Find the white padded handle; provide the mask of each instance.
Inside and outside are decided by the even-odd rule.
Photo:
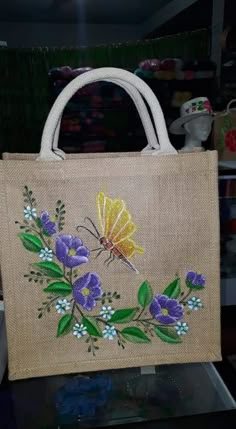
[[[119,79],[104,79],[102,80],[116,84],[124,89],[129,94],[137,108],[139,115],[145,131],[146,137],[147,135],[148,145],[142,151],[151,151],[154,149],[158,150],[160,148],[153,126],[150,116],[144,101],[138,90],[132,85],[126,82]],[[57,154],[62,158],[64,158],[64,152],[58,148],[58,143],[60,128],[61,120],[61,116],[56,128],[53,141],[53,152]]]
[[[147,84],[135,75],[125,70],[113,68],[101,68],[87,72],[84,74],[79,76],[69,83],[59,95],[53,105],[46,121],[43,132],[41,144],[41,149],[38,160],[61,160],[62,156],[58,153],[53,152],[52,147],[55,131],[63,112],[65,106],[72,96],[82,87],[91,83],[106,79],[116,79],[125,81],[129,84],[133,85],[142,95],[146,99],[151,111],[160,145],[160,150],[154,151],[154,154],[177,154],[177,152],[171,144],[169,140],[163,113],[159,103],[153,92]]]

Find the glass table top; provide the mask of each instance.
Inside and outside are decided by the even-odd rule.
[[[17,426],[5,426],[20,429],[61,429],[72,423],[79,427],[101,427],[160,419],[170,419],[174,417],[186,416],[235,409],[236,404],[213,365],[209,364],[190,364],[161,366],[140,370],[140,368],[109,371],[87,374],[58,376],[10,382],[5,386],[0,387],[0,428],[4,428],[4,422],[11,420],[17,422]]]

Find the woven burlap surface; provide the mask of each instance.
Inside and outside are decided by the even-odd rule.
[[[0,216],[1,264],[5,304],[8,341],[10,378],[15,379],[58,374],[147,365],[220,360],[219,242],[219,229],[217,175],[217,152],[204,153],[155,156],[125,156],[76,159],[56,162],[36,162],[32,160],[0,160]],[[87,344],[70,334],[56,339],[57,324],[60,316],[54,311],[39,320],[37,310],[45,297],[42,286],[28,282],[24,276],[30,264],[38,261],[38,256],[25,250],[17,235],[19,231],[15,221],[23,218],[23,189],[26,184],[31,189],[37,201],[37,211],[54,212],[57,199],[65,202],[66,214],[64,234],[79,235],[89,248],[96,247],[96,240],[85,231],[77,232],[75,227],[83,222],[87,215],[98,225],[96,206],[96,194],[101,191],[110,197],[124,199],[136,225],[135,241],[145,249],[145,254],[133,257],[132,261],[139,271],[139,275],[128,269],[117,259],[107,268],[104,264],[105,257],[101,256],[80,268],[81,274],[91,271],[97,272],[102,280],[103,291],[120,292],[121,298],[116,304],[116,309],[137,306],[137,292],[141,283],[146,279],[150,282],[155,293],[161,293],[178,273],[183,282],[187,271],[196,270],[206,276],[206,285],[200,296],[205,307],[199,312],[193,312],[184,318],[191,328],[181,344],[168,344],[155,337],[150,344],[127,344],[124,350],[113,341],[100,339],[100,348],[95,357],[87,351]]]

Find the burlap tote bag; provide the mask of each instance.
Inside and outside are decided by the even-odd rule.
[[[6,311],[10,378],[14,379],[56,374],[146,365],[220,360],[219,255],[219,234],[217,180],[217,156],[215,151],[193,154],[178,154],[169,141],[161,108],[150,88],[142,80],[126,71],[106,68],[91,71],[73,80],[59,96],[50,112],[44,128],[40,154],[36,160],[0,160],[1,263]],[[136,87],[149,104],[160,146],[146,128],[149,148],[154,145],[155,149],[138,154],[69,159],[58,149],[53,150],[60,118],[64,107],[75,91],[87,84],[103,79],[120,79]]]

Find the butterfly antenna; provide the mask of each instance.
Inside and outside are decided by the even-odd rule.
[[[97,234],[98,238],[100,238],[100,234],[96,226],[92,220],[90,219],[92,218],[87,217],[86,216],[84,220],[86,221],[87,220],[90,222]]]
[[[98,240],[99,240],[100,237],[95,235],[91,230],[86,227],[82,225],[80,225],[76,227],[76,229],[79,233],[79,229],[82,228],[86,230],[87,231]]]

